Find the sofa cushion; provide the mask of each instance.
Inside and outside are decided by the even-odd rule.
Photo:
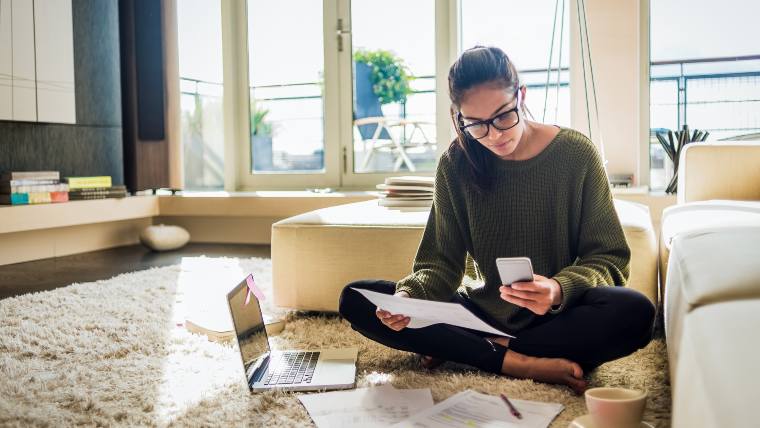
[[[760,200],[760,143],[745,141],[721,141],[705,143],[693,143],[685,146],[680,156],[677,195],[678,205],[689,202],[719,199],[736,200]]]
[[[656,238],[649,209],[646,205],[622,200],[614,200],[615,207],[619,217],[628,244],[631,250],[631,263],[628,287],[635,289],[643,293],[656,305],[659,300],[657,282],[657,249]]]
[[[378,205],[377,199],[316,210],[276,222],[272,228],[272,258],[274,301],[276,305],[307,310],[336,311],[340,292],[346,284],[359,279],[383,279],[396,281],[409,274],[429,215],[429,209],[395,209]],[[657,302],[656,243],[647,206],[626,201],[614,201],[628,242],[632,249],[631,274],[629,286],[640,291]]]
[[[760,201],[744,201],[712,200],[714,201],[694,202],[668,207],[663,211],[659,246],[660,284],[666,284],[667,280],[669,257],[673,238],[678,234],[705,229],[715,229],[727,227],[760,226]]]
[[[700,427],[733,427],[756,426],[756,403],[758,379],[757,357],[760,352],[760,337],[757,333],[757,327],[760,323],[760,299],[750,299],[707,305],[694,310],[686,316],[683,330],[681,356],[674,371],[673,356],[669,355],[671,362],[671,382],[673,389],[673,428]]]
[[[755,255],[760,241],[760,227],[723,227],[710,230],[694,231],[677,235],[673,241],[670,256],[669,272],[665,288],[665,330],[671,361],[677,361],[684,322],[688,313],[698,307],[714,303],[746,298],[760,298],[760,266]]]

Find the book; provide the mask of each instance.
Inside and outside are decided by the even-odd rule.
[[[400,185],[404,185],[423,186],[431,188],[434,187],[434,177],[418,176],[399,176],[397,177],[389,177],[385,179],[385,184]]]
[[[34,192],[22,193],[0,194],[0,204],[5,205],[16,205],[39,204],[65,202],[69,200],[68,192],[62,191],[56,191],[52,192]]]
[[[68,192],[69,189],[67,184],[60,183],[46,184],[47,180],[43,180],[41,184],[28,184],[20,185],[8,184],[13,183],[17,181],[6,182],[0,183],[0,193],[4,194],[21,193],[44,192]]]
[[[0,181],[23,180],[51,180],[60,181],[60,171],[13,171],[11,172],[4,172],[0,177]]]
[[[68,184],[70,189],[98,188],[110,188],[112,185],[112,178],[109,176],[95,176],[91,177],[67,177],[63,180]]]
[[[423,186],[408,185],[406,184],[402,185],[394,184],[380,184],[376,185],[377,190],[400,191],[419,191],[432,193],[434,188],[433,187]]]
[[[91,193],[114,192],[126,192],[126,185],[114,185],[109,187],[100,187],[82,188],[70,189],[70,193],[76,193],[85,194]]]
[[[68,192],[64,191],[57,191],[53,192],[49,192],[51,202],[56,203],[69,201],[69,197]]]
[[[25,205],[29,204],[29,195],[26,193],[13,193],[11,194],[0,194],[0,205]]]
[[[123,193],[114,193],[112,194],[69,194],[69,200],[88,200],[109,199],[119,199],[127,197],[127,195]]]
[[[433,199],[432,195],[412,195],[400,194],[402,195],[396,194],[388,194],[390,195],[385,195],[385,199],[402,200],[431,200]]]
[[[434,191],[434,177],[405,176],[398,177],[389,177],[385,179],[384,183],[376,185],[376,187],[380,192],[379,206],[393,207],[425,208],[432,206]]]
[[[69,196],[70,200],[88,200],[95,199],[118,198],[126,197],[128,194],[125,186],[121,185],[110,188],[101,188],[77,189],[69,191]]]
[[[432,199],[428,200],[397,200],[386,198],[384,199],[379,199],[378,203],[380,206],[393,207],[432,207]]]

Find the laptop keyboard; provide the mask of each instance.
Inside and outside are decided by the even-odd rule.
[[[319,352],[304,352],[291,352],[281,353],[277,359],[271,362],[266,375],[263,381],[265,385],[285,385],[307,383],[311,383],[316,365],[319,358]]]

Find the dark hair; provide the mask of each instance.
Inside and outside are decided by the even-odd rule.
[[[448,77],[450,98],[452,103],[451,110],[451,116],[457,136],[448,149],[451,155],[460,149],[467,161],[466,171],[468,176],[473,182],[477,190],[482,192],[491,189],[491,170],[490,165],[492,158],[490,151],[475,140],[465,134],[460,130],[461,120],[459,116],[459,109],[464,96],[469,89],[482,84],[491,84],[513,92],[520,87],[518,72],[504,51],[497,47],[476,46],[465,51],[450,68]]]

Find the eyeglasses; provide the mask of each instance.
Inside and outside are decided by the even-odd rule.
[[[480,139],[485,138],[488,134],[491,126],[500,131],[506,131],[516,126],[519,122],[519,116],[518,112],[520,104],[519,93],[519,86],[514,96],[517,101],[515,107],[507,111],[501,113],[489,119],[479,121],[464,125],[464,121],[460,112],[458,115],[458,121],[461,125],[459,127],[462,132],[467,134],[474,139]]]

